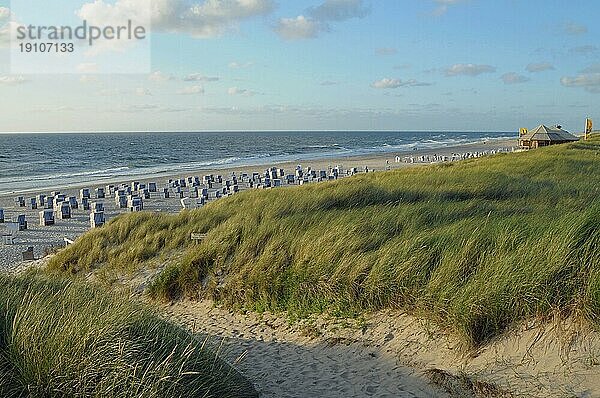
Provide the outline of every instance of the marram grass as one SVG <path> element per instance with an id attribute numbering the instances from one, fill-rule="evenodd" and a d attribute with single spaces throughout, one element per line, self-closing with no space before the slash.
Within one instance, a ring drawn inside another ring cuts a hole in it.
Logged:
<path id="1" fill-rule="evenodd" d="M 118 295 L 107 293 L 96 287 L 51 276 L 33 275 L 14 277 L 0 275 L 0 397 L 16 397 L 174 397 L 254 397 L 258 396 L 249 382 L 196 339 L 183 330 L 159 318 L 149 311 Z"/>
<path id="2" fill-rule="evenodd" d="M 475 346 L 504 331 L 509 325 L 529 318 L 557 314 L 582 316 L 596 325 L 600 324 L 600 138 L 591 141 L 544 148 L 524 153 L 507 154 L 457 163 L 362 175 L 334 182 L 267 191 L 250 191 L 210 204 L 204 208 L 175 215 L 134 214 L 118 217 L 100 229 L 91 231 L 54 257 L 49 267 L 73 272 L 108 269 L 136 269 L 154 263 L 168 252 L 173 259 L 148 289 L 153 298 L 167 299 L 210 297 L 225 303 L 257 310 L 285 310 L 297 315 L 326 311 L 345 315 L 391 307 L 405 309 L 435 321 Z M 190 232 L 208 233 L 208 238 L 199 245 L 190 241 Z"/>

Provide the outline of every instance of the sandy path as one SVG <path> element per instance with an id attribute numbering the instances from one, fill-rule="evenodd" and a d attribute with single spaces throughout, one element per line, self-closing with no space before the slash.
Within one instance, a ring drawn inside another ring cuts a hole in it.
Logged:
<path id="1" fill-rule="evenodd" d="M 262 397 L 521 397 L 600 397 L 600 334 L 571 321 L 543 325 L 526 324 L 495 340 L 476 353 L 463 351 L 455 340 L 413 317 L 393 311 L 385 311 L 367 316 L 362 322 L 316 318 L 308 322 L 289 323 L 283 318 L 268 314 L 235 314 L 206 302 L 183 302 L 163 308 L 170 317 L 202 336 L 211 335 L 210 344 L 219 348 L 226 359 L 235 364 L 256 386 Z M 434 385 L 426 374 L 433 369 L 445 376 Z"/>
<path id="2" fill-rule="evenodd" d="M 226 359 L 233 363 L 255 384 L 262 397 L 329 397 L 333 398 L 364 397 L 447 397 L 445 393 L 431 384 L 415 370 L 401 364 L 390 349 L 386 349 L 385 336 L 378 347 L 371 341 L 356 339 L 340 339 L 333 337 L 311 337 L 311 327 L 291 326 L 284 319 L 268 316 L 260 317 L 254 314 L 236 315 L 213 306 L 208 302 L 193 303 L 185 302 L 164 308 L 177 322 L 185 325 L 196 333 L 211 335 L 210 345 L 217 346 Z"/>

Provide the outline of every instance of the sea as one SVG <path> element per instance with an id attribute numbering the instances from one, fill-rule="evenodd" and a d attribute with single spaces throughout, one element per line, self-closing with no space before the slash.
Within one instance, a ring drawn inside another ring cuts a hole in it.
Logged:
<path id="1" fill-rule="evenodd" d="M 192 170 L 230 168 L 265 164 L 387 153 L 401 153 L 416 149 L 432 149 L 469 143 L 502 139 L 512 137 L 515 133 L 495 132 L 348 132 L 270 132 L 134 133 L 96 133 L 0 134 L 0 195 L 16 192 L 22 192 L 75 185 L 91 182 L 136 178 L 185 173 Z"/>

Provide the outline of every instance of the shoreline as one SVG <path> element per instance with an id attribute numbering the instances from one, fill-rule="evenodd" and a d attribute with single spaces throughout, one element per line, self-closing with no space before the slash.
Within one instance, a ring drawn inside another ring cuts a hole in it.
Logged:
<path id="1" fill-rule="evenodd" d="M 411 150 L 404 149 L 396 151 L 382 152 L 377 152 L 370 154 L 351 154 L 346 156 L 336 154 L 314 157 L 296 157 L 292 159 L 276 160 L 269 162 L 269 158 L 258 158 L 256 162 L 249 162 L 237 165 L 225 164 L 221 167 L 214 165 L 203 167 L 186 169 L 175 172 L 171 171 L 152 173 L 143 173 L 141 168 L 139 173 L 128 175 L 100 178 L 91 178 L 90 180 L 68 184 L 57 184 L 39 187 L 35 187 L 5 192 L 0 192 L 0 199 L 16 195 L 24 195 L 35 194 L 57 190 L 71 190 L 95 186 L 102 186 L 110 184 L 130 183 L 135 180 L 144 183 L 154 180 L 180 177 L 201 174 L 215 174 L 228 175 L 232 172 L 262 172 L 268 167 L 278 167 L 286 169 L 294 169 L 298 164 L 309 163 L 313 169 L 324 168 L 334 165 L 342 165 L 346 167 L 361 167 L 357 165 L 367 166 L 375 171 L 384 171 L 386 167 L 385 161 L 388 160 L 391 169 L 409 166 L 414 166 L 406 163 L 395 163 L 393 158 L 411 155 L 417 156 L 438 154 L 443 155 L 448 155 L 452 153 L 479 152 L 500 148 L 512 147 L 517 148 L 518 144 L 517 139 L 496 138 L 488 140 L 440 147 Z"/>

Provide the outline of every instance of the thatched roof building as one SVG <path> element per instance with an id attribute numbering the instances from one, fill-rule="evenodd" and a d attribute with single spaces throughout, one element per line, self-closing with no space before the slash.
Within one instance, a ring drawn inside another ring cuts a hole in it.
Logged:
<path id="1" fill-rule="evenodd" d="M 579 138 L 562 129 L 561 126 L 549 127 L 541 125 L 523 135 L 519 139 L 519 145 L 525 147 L 532 148 L 578 141 Z"/>

